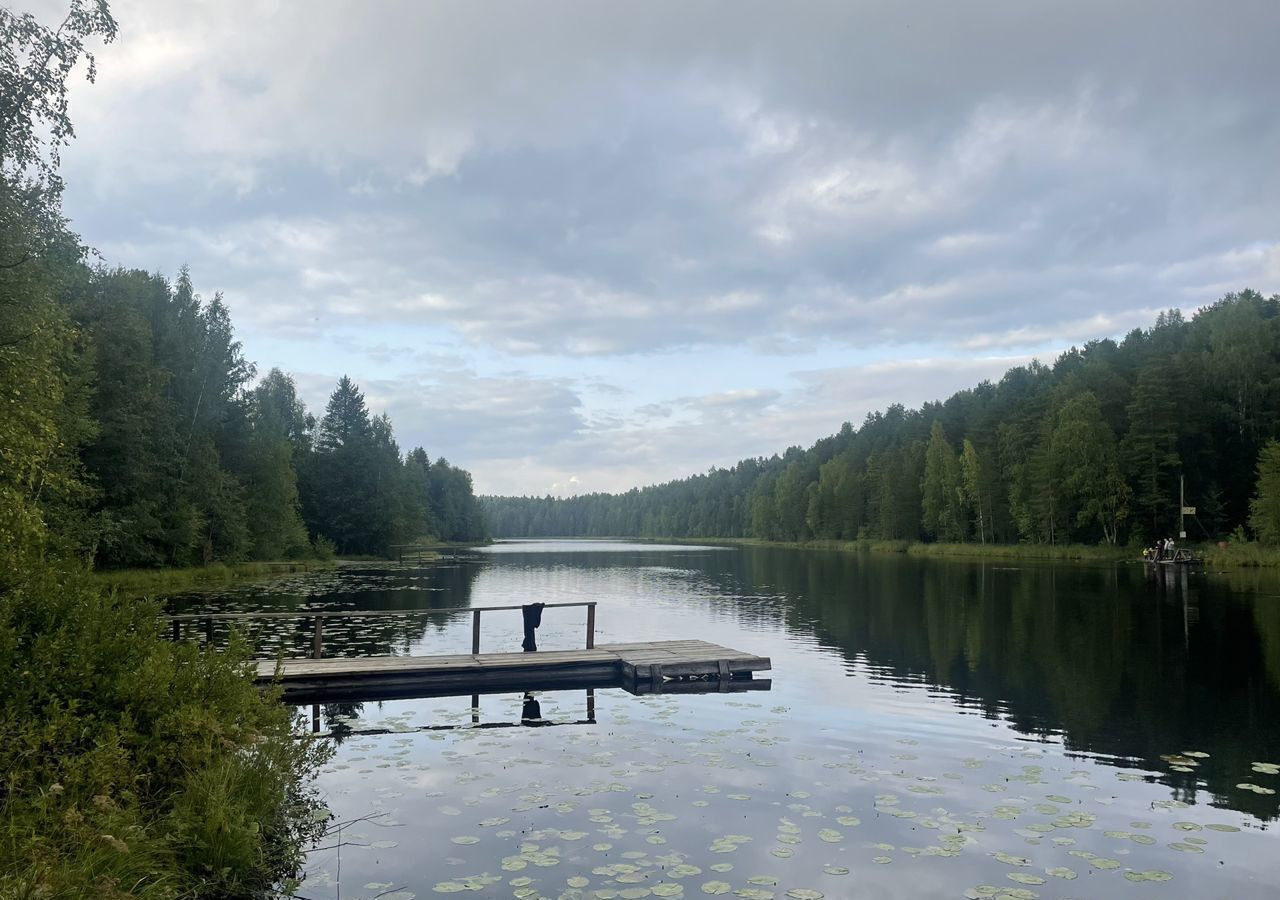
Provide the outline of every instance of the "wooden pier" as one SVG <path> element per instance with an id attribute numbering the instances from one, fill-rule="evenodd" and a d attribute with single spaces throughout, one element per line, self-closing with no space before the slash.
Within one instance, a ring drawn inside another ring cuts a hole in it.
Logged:
<path id="1" fill-rule="evenodd" d="M 169 616 L 175 640 L 183 636 L 183 623 L 203 623 L 206 642 L 213 642 L 214 621 L 293 618 L 314 620 L 311 658 L 258 661 L 256 679 L 261 684 L 280 684 L 286 700 L 297 702 L 322 702 L 341 699 L 372 699 L 580 687 L 622 687 L 634 693 L 688 692 L 720 692 L 769 689 L 769 681 L 752 679 L 753 673 L 770 669 L 770 659 L 695 639 L 595 645 L 595 602 L 544 604 L 544 608 L 587 607 L 585 648 L 573 650 L 480 653 L 480 626 L 482 612 L 521 611 L 520 606 L 368 611 L 333 610 L 251 613 L 194 613 Z M 442 613 L 471 613 L 473 645 L 469 654 L 418 656 L 379 656 L 323 657 L 324 623 L 326 619 L 432 615 Z"/>
<path id="2" fill-rule="evenodd" d="M 621 686 L 635 693 L 661 693 L 670 681 L 725 681 L 725 690 L 733 690 L 732 682 L 751 678 L 752 673 L 769 669 L 771 660 L 698 640 L 601 645 L 591 649 L 414 657 L 391 656 L 263 661 L 258 664 L 258 681 L 281 684 L 286 699 L 368 696 L 371 691 L 384 696 L 412 692 L 415 697 L 469 692 L 484 693 L 507 690 L 543 690 L 555 688 Z"/>

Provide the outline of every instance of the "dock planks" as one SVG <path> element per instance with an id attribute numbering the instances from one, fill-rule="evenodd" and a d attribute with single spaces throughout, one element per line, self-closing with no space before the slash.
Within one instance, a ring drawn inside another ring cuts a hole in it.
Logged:
<path id="1" fill-rule="evenodd" d="M 414 657 L 391 656 L 285 660 L 278 665 L 273 661 L 258 662 L 257 680 L 262 683 L 279 681 L 287 699 L 349 696 L 364 690 L 421 691 L 422 695 L 461 690 L 483 692 L 506 688 L 539 689 L 588 683 L 616 683 L 632 691 L 660 692 L 667 679 L 684 678 L 741 679 L 770 668 L 770 659 L 699 640 L 668 641 L 599 645 L 591 649 Z"/>

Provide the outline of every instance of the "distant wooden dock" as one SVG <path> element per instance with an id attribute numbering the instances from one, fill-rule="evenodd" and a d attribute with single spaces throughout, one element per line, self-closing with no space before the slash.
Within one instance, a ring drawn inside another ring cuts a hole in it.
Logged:
<path id="1" fill-rule="evenodd" d="M 520 606 L 365 611 L 345 610 L 300 610 L 293 612 L 234 613 L 192 613 L 168 616 L 175 641 L 183 636 L 183 624 L 202 624 L 206 642 L 213 643 L 214 622 L 288 618 L 313 620 L 312 658 L 258 661 L 256 679 L 261 684 L 279 683 L 287 701 L 316 702 L 359 697 L 365 699 L 577 687 L 622 687 L 634 693 L 687 692 L 718 692 L 770 689 L 768 680 L 753 680 L 753 673 L 771 669 L 770 659 L 696 639 L 594 645 L 596 602 L 545 604 L 546 609 L 575 606 L 586 607 L 586 636 L 584 649 L 480 653 L 481 613 L 520 610 Z M 324 619 L 360 619 L 470 612 L 472 619 L 472 653 L 451 655 L 323 657 Z"/>

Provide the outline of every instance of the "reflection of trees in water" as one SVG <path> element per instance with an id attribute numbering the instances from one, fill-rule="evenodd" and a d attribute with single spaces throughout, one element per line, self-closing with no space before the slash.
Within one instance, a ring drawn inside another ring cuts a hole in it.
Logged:
<path id="1" fill-rule="evenodd" d="M 353 734 L 351 722 L 359 718 L 364 709 L 364 702 L 337 702 L 318 705 L 324 720 L 328 727 L 328 732 L 335 745 L 340 745 Z"/>
<path id="2" fill-rule="evenodd" d="M 469 606 L 472 588 L 481 566 L 474 562 L 417 567 L 377 564 L 341 567 L 340 577 L 325 583 L 323 592 L 308 584 L 306 593 L 272 593 L 259 590 L 250 595 L 187 595 L 170 607 L 188 612 L 218 611 L 298 612 L 297 618 L 246 621 L 237 625 L 253 642 L 259 656 L 271 658 L 281 651 L 286 658 L 310 655 L 314 633 L 314 619 L 306 614 L 311 611 L 433 610 Z M 438 634 L 468 614 L 464 612 L 444 612 L 434 615 L 356 617 L 325 620 L 323 631 L 324 656 L 344 656 L 405 654 L 432 633 Z M 427 652 L 468 653 L 469 644 L 441 643 Z M 231 624 L 219 621 L 215 627 L 215 643 L 224 642 Z M 224 596 L 235 598 L 235 606 L 218 602 Z M 203 630 L 201 622 L 188 627 Z"/>
<path id="3" fill-rule="evenodd" d="M 765 549 L 727 556 L 716 574 L 726 590 L 738 594 L 785 597 L 787 602 L 748 602 L 743 610 L 747 617 L 783 619 L 789 630 L 810 632 L 839 652 L 898 682 L 923 682 L 951 688 L 958 703 L 1007 719 L 1015 729 L 1035 736 L 1061 732 L 1067 748 L 1140 761 L 1165 773 L 1164 780 L 1182 795 L 1195 796 L 1197 774 L 1217 794 L 1230 795 L 1230 806 L 1267 818 L 1276 816 L 1278 797 L 1240 792 L 1233 785 L 1263 777 L 1251 774 L 1251 763 L 1280 745 L 1280 597 L 1258 596 L 1231 583 L 1195 575 L 1147 584 L 1142 567 L 1049 566 L 1014 562 L 1001 564 Z M 1195 774 L 1172 773 L 1159 756 L 1200 749 L 1212 754 Z"/>

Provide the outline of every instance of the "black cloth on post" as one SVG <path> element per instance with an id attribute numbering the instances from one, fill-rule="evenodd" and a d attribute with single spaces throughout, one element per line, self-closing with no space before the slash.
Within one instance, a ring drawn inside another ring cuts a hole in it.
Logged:
<path id="1" fill-rule="evenodd" d="M 524 639 L 522 645 L 522 649 L 527 652 L 533 652 L 537 650 L 535 636 L 535 631 L 540 625 L 544 603 L 535 603 L 521 606 L 524 629 Z"/>

